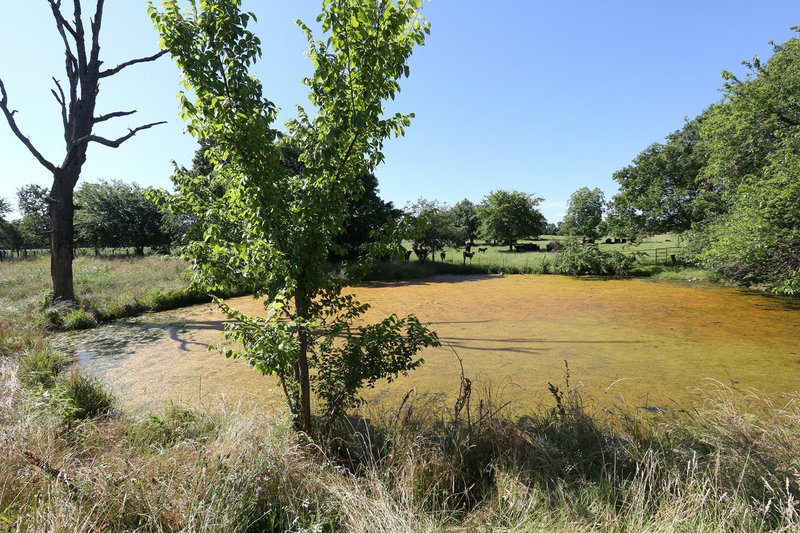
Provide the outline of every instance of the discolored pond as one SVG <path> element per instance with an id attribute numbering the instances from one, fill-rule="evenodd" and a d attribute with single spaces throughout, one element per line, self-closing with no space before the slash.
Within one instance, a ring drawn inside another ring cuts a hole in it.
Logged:
<path id="1" fill-rule="evenodd" d="M 399 315 L 413 313 L 437 331 L 444 346 L 424 352 L 426 364 L 409 376 L 369 392 L 371 401 L 397 401 L 410 389 L 452 397 L 458 390 L 460 369 L 454 351 L 463 359 L 465 373 L 522 409 L 538 405 L 548 397 L 547 382 L 562 384 L 565 377 L 565 359 L 569 364 L 572 384 L 600 403 L 621 401 L 653 410 L 689 405 L 696 397 L 697 390 L 715 380 L 737 390 L 757 389 L 777 398 L 800 389 L 800 310 L 797 302 L 733 288 L 649 281 L 577 279 L 559 276 L 442 277 L 424 281 L 374 284 L 353 290 L 361 300 L 372 304 L 369 318 L 378 319 L 393 312 Z M 154 407 L 168 400 L 216 405 L 221 395 L 266 406 L 279 405 L 282 400 L 273 380 L 258 374 L 240 361 L 230 361 L 206 347 L 221 343 L 222 315 L 208 304 L 100 328 L 73 339 L 82 365 L 108 382 L 131 410 Z M 250 297 L 230 300 L 233 306 L 256 314 L 262 306 Z"/>

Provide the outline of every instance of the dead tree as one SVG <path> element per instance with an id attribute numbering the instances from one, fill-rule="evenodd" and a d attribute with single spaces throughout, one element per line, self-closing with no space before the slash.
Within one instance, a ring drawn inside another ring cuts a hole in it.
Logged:
<path id="1" fill-rule="evenodd" d="M 48 0 L 65 51 L 66 87 L 54 77 L 55 86 L 51 91 L 60 106 L 66 151 L 62 163 L 57 165 L 48 160 L 21 131 L 15 119 L 16 110 L 10 109 L 5 86 L 0 78 L 0 107 L 13 133 L 31 153 L 54 177 L 48 201 L 51 230 L 51 271 L 54 299 L 75 301 L 72 270 L 74 238 L 74 190 L 85 162 L 88 144 L 92 142 L 116 149 L 138 132 L 166 122 L 150 123 L 131 129 L 119 138 L 109 139 L 94 134 L 93 129 L 96 124 L 112 119 L 133 115 L 136 111 L 118 111 L 96 116 L 95 109 L 101 79 L 113 76 L 129 66 L 154 61 L 167 52 L 163 51 L 150 56 L 130 60 L 108 69 L 102 68 L 99 40 L 105 0 L 96 0 L 95 16 L 90 19 L 88 35 L 84 24 L 80 0 L 73 0 L 73 21 L 68 21 L 61 9 L 61 0 Z"/>

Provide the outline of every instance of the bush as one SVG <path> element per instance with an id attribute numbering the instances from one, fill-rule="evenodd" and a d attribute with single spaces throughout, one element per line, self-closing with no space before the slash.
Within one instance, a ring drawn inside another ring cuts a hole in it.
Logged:
<path id="1" fill-rule="evenodd" d="M 585 245 L 574 239 L 564 241 L 561 250 L 554 262 L 554 267 L 562 273 L 575 276 L 586 275 L 625 276 L 629 275 L 636 261 L 635 256 L 628 255 L 618 251 L 602 251 L 595 245 Z"/>
<path id="2" fill-rule="evenodd" d="M 190 409 L 170 403 L 162 415 L 152 415 L 131 425 L 128 432 L 133 441 L 147 448 L 163 449 L 171 447 L 180 442 L 187 442 L 204 441 L 217 429 L 215 421 L 209 417 L 200 416 Z"/>

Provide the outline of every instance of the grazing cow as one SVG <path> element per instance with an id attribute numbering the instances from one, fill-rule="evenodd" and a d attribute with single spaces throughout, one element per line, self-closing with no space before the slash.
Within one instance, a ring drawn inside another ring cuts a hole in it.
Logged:
<path id="1" fill-rule="evenodd" d="M 614 241 L 610 238 L 606 238 L 605 241 L 606 244 L 612 244 L 613 242 Z"/>
<path id="2" fill-rule="evenodd" d="M 465 251 L 463 253 L 463 262 L 464 266 L 466 264 L 466 260 L 469 258 L 471 263 L 471 261 L 475 254 L 475 252 L 471 252 Z"/>
<path id="3" fill-rule="evenodd" d="M 626 238 L 622 238 L 621 240 L 621 244 L 622 242 L 623 244 L 627 242 L 627 239 Z"/>
<path id="4" fill-rule="evenodd" d="M 489 249 L 486 247 L 481 247 L 483 248 L 478 248 L 478 252 L 483 253 L 484 253 Z"/>
<path id="5" fill-rule="evenodd" d="M 614 242 L 615 244 L 619 244 L 620 242 L 620 238 L 614 238 Z"/>
<path id="6" fill-rule="evenodd" d="M 444 251 L 440 253 L 440 258 L 441 262 L 445 262 L 446 252 L 445 253 Z"/>
<path id="7" fill-rule="evenodd" d="M 406 250 L 404 253 L 404 261 L 408 262 L 410 259 L 412 252 L 412 250 Z"/>

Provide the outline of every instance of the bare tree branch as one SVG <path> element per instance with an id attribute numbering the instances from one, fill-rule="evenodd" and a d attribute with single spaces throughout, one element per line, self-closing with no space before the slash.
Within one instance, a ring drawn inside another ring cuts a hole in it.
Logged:
<path id="1" fill-rule="evenodd" d="M 59 29 L 63 28 L 67 30 L 73 37 L 77 37 L 77 34 L 75 30 L 63 16 L 60 10 L 61 0 L 48 0 L 56 20 L 57 25 Z"/>
<path id="2" fill-rule="evenodd" d="M 84 38 L 85 34 L 82 17 L 82 10 L 80 0 L 73 0 L 74 9 L 75 41 L 77 52 L 78 52 L 77 59 L 80 74 L 88 72 L 88 63 Z"/>
<path id="3" fill-rule="evenodd" d="M 151 62 L 156 60 L 167 53 L 166 49 L 161 51 L 157 53 L 150 56 L 135 59 L 122 63 L 114 68 L 105 70 L 100 73 L 99 77 L 103 78 L 115 75 L 123 69 L 136 64 L 147 62 Z"/>
<path id="4" fill-rule="evenodd" d="M 116 118 L 127 116 L 134 114 L 138 111 L 136 109 L 131 111 L 122 111 L 114 112 L 103 115 L 96 117 L 93 121 L 95 124 L 106 121 L 111 119 Z"/>
<path id="5" fill-rule="evenodd" d="M 13 116 L 17 112 L 9 110 L 8 105 L 8 99 L 5 87 L 3 82 L 0 78 L 0 108 L 3 112 L 12 131 L 38 161 L 50 172 L 55 173 L 57 167 L 46 159 L 33 145 L 29 138 L 24 135 L 20 130 Z"/>
<path id="6" fill-rule="evenodd" d="M 54 76 L 53 80 L 59 92 L 51 89 L 51 92 L 54 96 L 56 100 L 59 104 L 61 108 L 61 113 L 65 136 L 65 140 L 68 142 L 67 131 L 68 133 L 68 113 L 66 103 L 65 95 L 60 83 Z"/>
<path id="7" fill-rule="evenodd" d="M 100 49 L 99 42 L 99 37 L 102 21 L 104 4 L 104 0 L 97 0 L 95 15 L 91 21 L 92 39 L 92 44 L 90 60 L 91 64 L 96 66 L 98 71 L 101 63 L 99 60 L 99 53 Z"/>
<path id="8" fill-rule="evenodd" d="M 75 146 L 82 144 L 93 142 L 113 148 L 118 148 L 123 143 L 131 138 L 140 131 L 148 129 L 158 125 L 164 124 L 168 123 L 165 120 L 148 124 L 132 129 L 130 129 L 128 134 L 115 140 L 111 140 L 93 134 L 81 138 L 75 141 Z"/>

